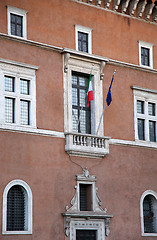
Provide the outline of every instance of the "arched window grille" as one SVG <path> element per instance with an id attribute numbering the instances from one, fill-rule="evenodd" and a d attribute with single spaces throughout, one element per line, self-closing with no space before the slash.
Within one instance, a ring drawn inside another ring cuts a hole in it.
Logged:
<path id="1" fill-rule="evenodd" d="M 151 195 L 147 195 L 144 199 L 143 204 L 143 208 L 144 224 L 144 232 L 147 233 L 153 233 L 157 232 L 155 230 L 156 219 L 154 211 L 155 210 L 154 207 L 154 202 L 157 200 Z"/>
<path id="2" fill-rule="evenodd" d="M 22 231 L 27 230 L 26 227 L 25 223 L 26 213 L 26 196 L 25 189 L 19 185 L 14 185 L 9 191 L 7 197 L 7 231 Z"/>

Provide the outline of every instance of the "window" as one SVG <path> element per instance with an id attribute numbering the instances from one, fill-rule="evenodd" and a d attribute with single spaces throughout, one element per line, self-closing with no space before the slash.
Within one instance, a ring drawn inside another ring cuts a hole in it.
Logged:
<path id="1" fill-rule="evenodd" d="M 91 106 L 87 107 L 87 103 L 86 90 L 88 82 L 89 77 L 88 76 L 75 73 L 72 73 L 72 117 L 73 127 L 73 131 L 81 133 L 86 133 L 90 134 L 91 132 L 91 112 L 90 107 Z"/>
<path id="2" fill-rule="evenodd" d="M 153 68 L 153 44 L 140 41 L 139 42 L 139 62 L 140 66 L 148 67 Z"/>
<path id="3" fill-rule="evenodd" d="M 96 240 L 96 232 L 98 231 L 94 230 L 76 230 L 76 240 Z"/>
<path id="4" fill-rule="evenodd" d="M 80 211 L 91 211 L 92 209 L 92 185 L 90 184 L 79 184 L 80 200 Z"/>
<path id="5" fill-rule="evenodd" d="M 157 195 L 154 191 L 148 190 L 149 191 L 145 191 L 142 196 L 141 199 L 140 206 L 141 204 L 141 219 L 142 235 L 145 236 L 157 236 Z"/>
<path id="6" fill-rule="evenodd" d="M 135 139 L 153 142 L 157 142 L 157 95 L 156 91 L 151 90 L 142 88 L 134 87 L 133 88 L 135 89 L 134 92 L 134 96 L 135 116 Z M 135 90 L 137 89 L 139 89 L 139 90 Z"/>
<path id="7" fill-rule="evenodd" d="M 105 235 L 108 236 L 109 232 L 109 226 L 110 220 L 113 215 L 107 214 L 107 212 L 102 209 L 100 205 L 101 205 L 101 201 L 98 195 L 97 189 L 95 185 L 96 180 L 96 176 L 91 176 L 87 168 L 85 168 L 82 174 L 76 175 L 77 186 L 75 186 L 76 192 L 71 202 L 72 207 L 70 208 L 66 207 L 67 212 L 63 213 L 64 219 L 65 234 L 71 240 L 105 240 Z"/>
<path id="8" fill-rule="evenodd" d="M 0 63 L 1 70 L 0 71 L 0 83 L 1 87 L 0 92 L 1 114 L 0 120 L 0 124 L 18 125 L 25 126 L 31 126 L 36 127 L 36 108 L 35 77 L 35 70 L 31 69 L 31 65 L 24 65 L 27 67 L 21 67 L 17 65 L 12 66 L 11 64 L 6 64 Z"/>
<path id="9" fill-rule="evenodd" d="M 92 53 L 92 37 L 91 39 L 92 33 L 91 35 L 92 29 L 85 27 L 77 25 L 75 25 L 75 36 L 76 46 L 76 50 L 88 53 Z"/>
<path id="10" fill-rule="evenodd" d="M 7 6 L 8 22 L 8 34 L 11 35 L 24 38 L 28 37 L 26 35 L 26 15 L 27 11 L 16 8 L 15 7 Z"/>
<path id="11" fill-rule="evenodd" d="M 64 99 L 65 103 L 64 107 L 65 115 L 64 113 L 65 130 L 63 131 L 71 133 L 74 132 L 91 134 L 95 134 L 98 126 L 103 109 L 103 95 L 102 82 L 100 79 L 100 68 L 101 62 L 95 62 L 92 70 L 92 74 L 93 96 L 94 100 L 90 102 L 90 106 L 87 108 L 86 91 L 87 85 L 89 78 L 90 72 L 91 74 L 92 63 L 83 58 L 77 58 L 76 56 L 70 55 L 70 59 L 68 61 L 68 71 L 64 75 Z M 103 135 L 103 124 L 101 124 L 99 132 L 100 135 Z M 96 114 L 94 113 L 96 108 Z M 94 90 L 97 89 L 97 91 Z"/>
<path id="12" fill-rule="evenodd" d="M 3 195 L 3 234 L 31 234 L 32 232 L 32 194 L 31 190 L 28 185 L 24 181 L 20 180 L 14 180 L 8 184 L 5 189 Z"/>

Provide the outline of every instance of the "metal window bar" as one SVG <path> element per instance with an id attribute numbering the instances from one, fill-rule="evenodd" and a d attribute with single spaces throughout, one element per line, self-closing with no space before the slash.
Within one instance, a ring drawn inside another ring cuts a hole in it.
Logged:
<path id="1" fill-rule="evenodd" d="M 15 186 L 13 186 L 9 191 L 7 197 L 7 231 L 24 231 L 25 229 L 25 208 L 26 202 L 25 197 L 24 190 L 21 186 L 17 185 Z"/>
<path id="2" fill-rule="evenodd" d="M 143 204 L 143 208 L 144 224 L 144 232 L 147 233 L 155 233 L 155 228 L 154 224 L 156 223 L 156 219 L 154 215 L 153 207 L 153 203 L 152 202 L 153 196 L 149 195 L 147 195 L 144 199 Z"/>

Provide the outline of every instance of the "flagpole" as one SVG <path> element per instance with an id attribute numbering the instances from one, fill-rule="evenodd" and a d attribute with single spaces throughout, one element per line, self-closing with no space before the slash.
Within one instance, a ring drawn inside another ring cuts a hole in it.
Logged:
<path id="1" fill-rule="evenodd" d="M 102 119 L 106 106 L 106 100 L 105 102 L 102 114 L 101 115 L 99 123 L 97 130 L 96 135 L 98 135 L 98 133 L 101 123 Z M 116 72 L 116 68 L 113 75 L 114 76 Z"/>
<path id="2" fill-rule="evenodd" d="M 105 109 L 106 105 L 106 100 L 105 103 L 103 111 L 101 115 L 101 116 L 97 130 L 96 135 L 98 135 L 98 133 L 102 119 Z"/>

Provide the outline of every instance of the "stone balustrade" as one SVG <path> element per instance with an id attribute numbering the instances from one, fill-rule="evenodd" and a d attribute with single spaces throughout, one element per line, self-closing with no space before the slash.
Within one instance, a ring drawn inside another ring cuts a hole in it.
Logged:
<path id="1" fill-rule="evenodd" d="M 109 154 L 109 137 L 102 137 L 94 135 L 89 134 L 75 133 L 65 133 L 65 150 L 69 155 L 80 156 L 96 158 L 102 158 L 106 155 Z"/>

